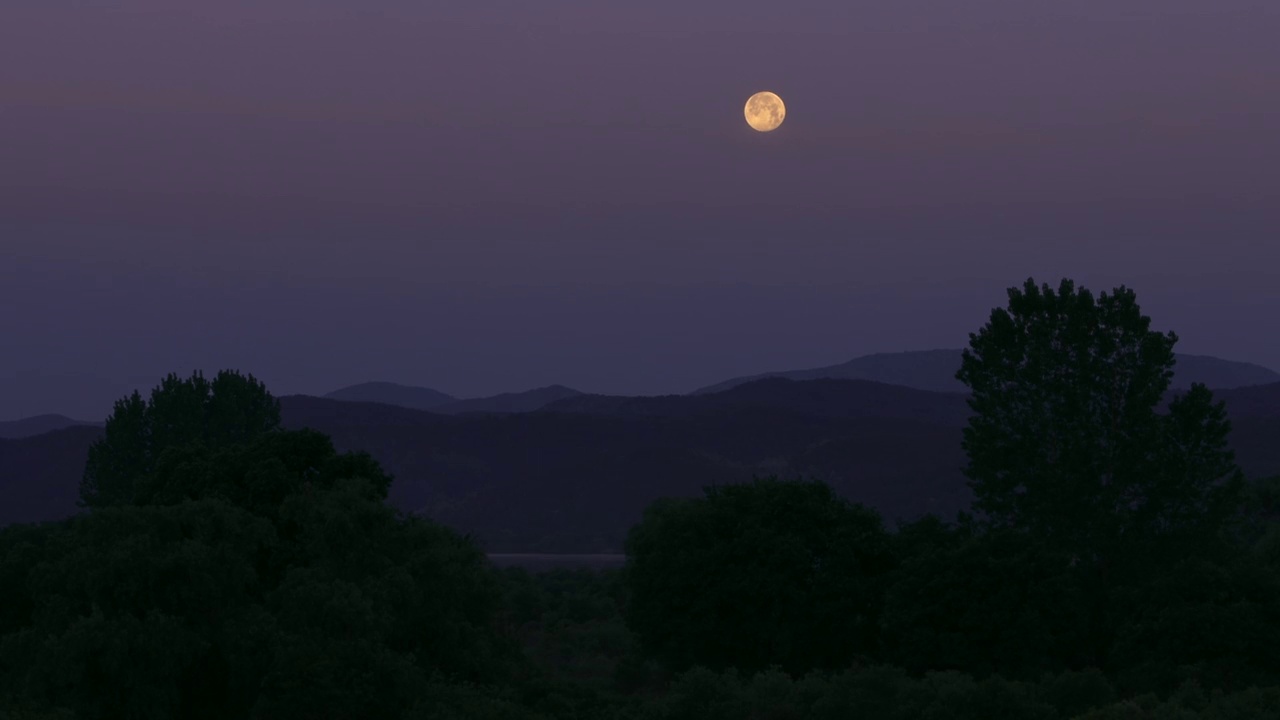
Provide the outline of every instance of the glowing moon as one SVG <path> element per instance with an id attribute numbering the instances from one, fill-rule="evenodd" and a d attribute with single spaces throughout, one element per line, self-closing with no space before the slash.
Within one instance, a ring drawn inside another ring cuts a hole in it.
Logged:
<path id="1" fill-rule="evenodd" d="M 746 122 L 755 130 L 761 132 L 768 132 L 774 130 L 781 125 L 785 117 L 785 105 L 779 96 L 772 92 L 764 91 L 755 94 L 750 97 L 745 105 L 744 112 Z"/>

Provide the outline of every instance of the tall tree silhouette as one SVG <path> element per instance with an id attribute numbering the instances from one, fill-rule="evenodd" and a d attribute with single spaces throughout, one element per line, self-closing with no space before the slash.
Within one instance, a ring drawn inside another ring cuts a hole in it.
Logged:
<path id="1" fill-rule="evenodd" d="M 1243 480 L 1226 443 L 1230 427 L 1222 403 L 1213 404 L 1211 392 L 1199 384 L 1171 403 L 1167 416 L 1157 412 L 1173 375 L 1175 334 L 1150 330 L 1150 318 L 1141 313 L 1133 291 L 1122 286 L 1097 297 L 1064 278 L 1056 291 L 1029 278 L 1022 287 L 1008 290 L 1009 307 L 993 309 L 988 323 L 970 337 L 957 377 L 971 388 L 971 417 L 962 441 L 970 462 L 965 470 L 976 497 L 975 507 L 992 526 L 1032 531 L 1085 561 L 1104 561 L 1121 542 L 1132 548 L 1158 536 L 1165 548 L 1171 539 L 1213 533 L 1235 508 Z"/>
<path id="2" fill-rule="evenodd" d="M 1213 404 L 1211 393 L 1199 383 L 1171 403 L 1167 415 L 1158 411 L 1172 378 L 1176 334 L 1153 332 L 1132 291 L 1122 286 L 1097 297 L 1064 278 L 1056 291 L 1029 278 L 1021 288 L 1010 288 L 1008 308 L 994 308 L 987 324 L 971 336 L 956 377 L 970 387 L 972 414 L 962 440 L 969 459 L 966 472 L 975 495 L 975 508 L 990 528 L 1029 534 L 1044 549 L 1065 559 L 1080 583 L 1087 610 L 1086 654 L 1094 664 L 1105 666 L 1118 634 L 1141 610 L 1132 606 L 1133 589 L 1157 580 L 1179 556 L 1225 550 L 1223 529 L 1238 507 L 1244 480 L 1226 443 L 1230 428 L 1222 403 Z"/>
<path id="3" fill-rule="evenodd" d="M 210 382 L 198 371 L 185 380 L 174 374 L 167 375 L 146 401 L 137 391 L 115 403 L 113 414 L 107 419 L 104 436 L 91 447 L 80 487 L 81 505 L 91 507 L 125 504 L 133 501 L 135 483 L 153 470 L 166 449 L 198 444 L 214 449 L 243 444 L 280 427 L 279 403 L 254 376 L 224 369 Z"/>

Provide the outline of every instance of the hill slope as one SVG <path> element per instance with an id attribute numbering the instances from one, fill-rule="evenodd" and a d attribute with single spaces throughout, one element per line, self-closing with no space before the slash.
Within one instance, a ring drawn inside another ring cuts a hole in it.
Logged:
<path id="1" fill-rule="evenodd" d="M 773 377 L 748 382 L 721 392 L 695 395 L 635 396 L 580 395 L 547 405 L 542 411 L 624 416 L 682 416 L 723 414 L 752 408 L 777 410 L 802 415 L 835 418 L 883 418 L 918 421 L 949 426 L 964 425 L 970 413 L 964 396 L 957 393 L 939 393 L 863 380 L 824 379 L 801 381 Z"/>
<path id="2" fill-rule="evenodd" d="M 15 439 L 33 436 L 70 427 L 83 426 L 93 426 L 102 424 L 75 420 L 62 415 L 54 414 L 46 414 L 10 421 L 0 422 L 0 439 Z"/>
<path id="3" fill-rule="evenodd" d="M 399 508 L 426 513 L 461 531 L 473 533 L 492 552 L 616 552 L 645 507 L 660 496 L 697 496 L 705 485 L 747 481 L 754 475 L 813 476 L 831 483 L 843 496 L 876 507 L 891 520 L 931 511 L 947 516 L 966 506 L 970 496 L 961 473 L 962 398 L 862 382 L 773 380 L 744 386 L 720 397 L 616 398 L 584 396 L 559 401 L 569 408 L 510 414 L 447 415 L 386 405 L 297 396 L 281 398 L 284 421 L 289 428 L 312 427 L 330 435 L 340 448 L 369 450 L 395 478 L 389 498 Z M 103 432 L 98 427 L 75 427 L 18 440 L 0 440 L 0 522 L 58 519 L 75 512 L 78 485 L 88 447 Z M 1280 391 L 1279 384 L 1223 392 L 1233 419 L 1232 443 L 1239 462 L 1251 478 L 1280 473 Z"/>
<path id="4" fill-rule="evenodd" d="M 954 377 L 961 364 L 962 349 L 940 349 L 866 355 L 837 365 L 810 369 L 770 372 L 735 378 L 695 390 L 694 394 L 721 392 L 744 383 L 768 377 L 783 377 L 794 380 L 829 378 L 869 380 L 937 392 L 967 392 L 967 388 Z M 1177 354 L 1173 388 L 1189 387 L 1194 381 L 1214 389 L 1226 389 L 1280 382 L 1280 373 L 1254 364 L 1225 360 L 1208 356 Z"/>
<path id="5" fill-rule="evenodd" d="M 80 481 L 90 445 L 103 433 L 102 428 L 88 425 L 65 428 L 33 437 L 0 440 L 0 525 L 16 522 L 31 522 L 62 519 L 76 512 Z"/>
<path id="6" fill-rule="evenodd" d="M 340 448 L 366 448 L 396 476 L 390 495 L 396 506 L 425 513 L 481 539 L 490 551 L 533 552 L 607 552 L 619 550 L 626 533 L 649 503 L 662 496 L 697 496 L 705 485 L 747 481 L 755 474 L 822 477 L 845 495 L 878 508 L 891 518 L 929 511 L 950 514 L 969 502 L 960 471 L 959 427 L 898 419 L 818 417 L 765 408 L 749 408 L 711 415 L 621 416 L 546 411 L 501 415 L 449 416 L 400 410 L 392 420 L 385 406 L 335 402 L 296 396 L 282 399 L 288 427 L 312 426 L 330 434 Z"/>
<path id="7" fill-rule="evenodd" d="M 1225 402 L 1230 416 L 1236 421 L 1244 418 L 1273 417 L 1280 415 L 1280 382 L 1268 384 L 1214 391 L 1215 399 Z M 1280 445 L 1280 436 L 1277 436 L 1277 444 Z"/>
<path id="8" fill-rule="evenodd" d="M 487 397 L 457 400 L 430 409 L 434 412 L 449 414 L 476 413 L 499 413 L 530 412 L 540 409 L 549 404 L 563 399 L 583 395 L 580 391 L 560 385 L 554 385 L 521 392 L 505 393 Z"/>
<path id="9" fill-rule="evenodd" d="M 323 397 L 335 400 L 354 402 L 370 402 L 424 410 L 429 410 L 457 400 L 457 398 L 429 388 L 409 386 L 386 382 L 368 382 L 343 388 L 328 393 Z"/>

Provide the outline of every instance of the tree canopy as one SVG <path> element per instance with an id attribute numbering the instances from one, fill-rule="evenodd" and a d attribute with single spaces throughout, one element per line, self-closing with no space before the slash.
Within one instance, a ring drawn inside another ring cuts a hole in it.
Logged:
<path id="1" fill-rule="evenodd" d="M 970 337 L 957 377 L 970 388 L 972 414 L 962 440 L 968 456 L 966 471 L 975 494 L 975 507 L 992 526 L 1040 533 L 1085 562 L 1104 557 L 1123 544 L 1134 548 L 1155 536 L 1212 535 L 1235 509 L 1242 481 L 1226 442 L 1230 426 L 1223 406 L 1200 384 L 1171 402 L 1166 415 L 1159 412 L 1173 373 L 1175 334 L 1152 331 L 1131 290 L 1122 286 L 1098 296 L 1064 278 L 1056 290 L 1028 279 L 1022 288 L 1009 288 L 1007 308 L 994 308 L 987 323 Z"/>
<path id="2" fill-rule="evenodd" d="M 827 484 L 781 480 L 771 477 L 740 485 L 707 488 L 703 498 L 655 502 L 628 537 L 626 577 L 631 594 L 627 621 L 647 648 L 672 667 L 682 669 L 697 664 L 713 668 L 736 667 L 760 670 L 774 664 L 794 672 L 837 666 L 874 649 L 879 608 L 880 578 L 893 562 L 888 537 L 878 513 L 838 498 Z"/>
<path id="3" fill-rule="evenodd" d="M 90 508 L 133 503 L 136 483 L 141 482 L 153 471 L 166 449 L 176 449 L 198 444 L 214 450 L 239 445 L 280 427 L 280 410 L 278 402 L 254 376 L 223 369 L 210 382 L 198 371 L 185 380 L 174 373 L 166 376 L 145 401 L 137 391 L 115 403 L 113 412 L 106 422 L 103 437 L 91 447 L 80 487 L 81 504 Z"/>
<path id="4" fill-rule="evenodd" d="M 1020 534 L 1003 530 L 972 534 L 960 528 L 951 531 L 945 542 L 929 546 L 917 545 L 903 555 L 888 584 L 882 620 L 884 658 L 914 673 L 933 671 L 959 671 L 982 677 L 998 674 L 1006 678 L 1036 679 L 1044 672 L 1087 666 L 1087 650 L 1079 644 L 1088 621 L 1080 595 L 1080 589 L 1061 554 Z M 912 531 L 908 525 L 898 535 Z"/>
<path id="5" fill-rule="evenodd" d="M 512 720 L 711 720 L 722 718 L 1102 720 L 1106 718 L 1270 718 L 1280 699 L 1280 477 L 1243 485 L 1226 443 L 1230 427 L 1222 406 L 1203 385 L 1168 394 L 1174 335 L 1153 332 L 1126 288 L 1095 297 L 1066 280 L 1055 290 L 1028 280 L 972 339 L 959 375 L 971 388 L 974 414 L 963 436 L 978 510 L 950 522 L 930 515 L 886 530 L 877 512 L 842 498 L 823 482 L 765 478 L 654 502 L 626 539 L 627 566 L 619 571 L 497 572 L 474 541 L 434 522 L 397 511 L 386 503 L 392 479 L 367 452 L 341 452 L 321 432 L 281 429 L 278 404 L 252 376 L 167 377 L 145 402 L 137 392 L 119 402 L 86 466 L 82 490 L 88 511 L 62 522 L 0 528 L 0 720 L 434 718 Z"/>
<path id="6" fill-rule="evenodd" d="M 367 453 L 338 453 L 329 438 L 312 430 L 280 430 L 278 405 L 258 381 L 225 371 L 209 384 L 198 374 L 185 381 L 170 375 L 144 404 L 136 393 L 118 403 L 103 441 L 94 446 L 85 475 L 87 513 L 61 523 L 0 529 L 0 709 L 19 700 L 35 708 L 68 710 L 78 718 L 335 718 L 403 716 L 439 683 L 486 683 L 508 678 L 521 664 L 514 642 L 499 620 L 501 590 L 485 556 L 473 542 L 428 520 L 404 515 L 384 503 L 391 479 Z"/>

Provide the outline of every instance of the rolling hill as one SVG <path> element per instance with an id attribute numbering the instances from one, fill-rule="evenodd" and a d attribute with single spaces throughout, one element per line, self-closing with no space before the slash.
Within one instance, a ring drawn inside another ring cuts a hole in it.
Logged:
<path id="1" fill-rule="evenodd" d="M 0 439 L 0 525 L 16 522 L 30 522 L 61 519 L 77 512 L 78 489 L 90 445 L 102 434 L 102 427 L 84 425 L 70 427 L 19 439 Z"/>
<path id="2" fill-rule="evenodd" d="M 1225 402 L 1231 416 L 1236 419 L 1280 416 L 1280 381 L 1268 384 L 1214 391 L 1214 398 Z M 1280 444 L 1280 436 L 1277 436 L 1277 444 Z"/>
<path id="3" fill-rule="evenodd" d="M 325 398 L 342 401 L 378 403 L 424 410 L 429 410 L 458 400 L 458 398 L 429 388 L 408 386 L 387 382 L 368 382 L 342 388 L 326 394 Z"/>
<path id="4" fill-rule="evenodd" d="M 315 428 L 330 434 L 341 449 L 368 449 L 396 478 L 390 498 L 398 507 L 421 512 L 480 538 L 490 551 L 549 552 L 608 552 L 620 550 L 626 532 L 654 498 L 698 495 L 704 485 L 745 481 L 757 474 L 821 477 L 847 496 L 877 507 L 891 518 L 929 511 L 950 514 L 968 503 L 968 492 L 960 475 L 959 427 L 890 418 L 822 417 L 763 407 L 741 408 L 714 414 L 637 415 L 621 416 L 546 411 L 500 415 L 447 416 L 369 404 L 341 403 L 294 395 L 283 399 L 286 426 Z"/>
<path id="5" fill-rule="evenodd" d="M 797 381 L 779 377 L 771 377 L 735 386 L 723 392 L 694 395 L 632 396 L 580 395 L 548 404 L 543 411 L 621 416 L 682 416 L 723 414 L 754 408 L 778 410 L 801 415 L 834 418 L 884 418 L 915 421 L 951 426 L 963 426 L 970 413 L 964 395 L 956 393 L 937 393 L 871 381 L 824 379 Z"/>
<path id="6" fill-rule="evenodd" d="M 54 414 L 45 414 L 12 421 L 0 422 L 0 439 L 15 439 L 33 436 L 70 427 L 81 426 L 99 426 L 103 423 L 93 423 L 75 420 L 62 415 Z"/>
<path id="7" fill-rule="evenodd" d="M 429 388 L 400 385 L 386 382 L 370 382 L 344 388 L 325 394 L 324 398 L 349 402 L 376 403 L 446 414 L 531 412 L 560 399 L 582 394 L 578 391 L 561 385 L 553 385 L 521 392 L 504 393 L 485 397 L 460 399 Z"/>
<path id="8" fill-rule="evenodd" d="M 960 366 L 962 349 L 940 349 L 933 350 L 874 354 L 860 357 L 841 364 L 811 369 L 769 372 L 731 379 L 695 390 L 694 394 L 718 393 L 744 383 L 768 377 L 783 377 L 794 380 L 808 380 L 825 378 L 869 380 L 937 392 L 967 392 L 967 388 L 954 377 Z M 1280 382 L 1280 373 L 1254 364 L 1225 360 L 1208 356 L 1177 354 L 1173 388 L 1189 387 L 1194 381 L 1214 389 L 1226 389 Z"/>
<path id="9" fill-rule="evenodd" d="M 458 400 L 431 408 L 432 412 L 451 414 L 476 413 L 504 413 L 529 412 L 540 409 L 556 401 L 581 395 L 581 392 L 561 385 L 553 385 L 522 392 L 505 393 L 487 397 Z"/>
<path id="10" fill-rule="evenodd" d="M 970 495 L 961 472 L 964 461 L 960 443 L 965 407 L 963 397 L 859 381 L 790 381 L 779 379 L 748 384 L 718 395 L 623 398 L 594 395 L 569 396 L 535 412 L 449 415 L 379 404 L 290 395 L 281 399 L 284 422 L 290 428 L 311 427 L 330 435 L 340 449 L 366 449 L 395 477 L 389 500 L 406 511 L 420 512 L 476 537 L 493 552 L 616 552 L 647 504 L 662 496 L 697 496 L 705 485 L 747 481 L 754 475 L 806 476 L 826 480 L 844 496 L 879 509 L 889 520 L 932 512 L 947 516 L 968 505 Z M 98 427 L 72 427 L 32 437 L 0 441 L 0 523 L 58 519 L 75 512 L 78 483 L 88 447 L 102 432 Z M 1280 384 L 1223 391 L 1233 418 L 1232 446 L 1249 477 L 1280 474 L 1280 389 Z"/>

